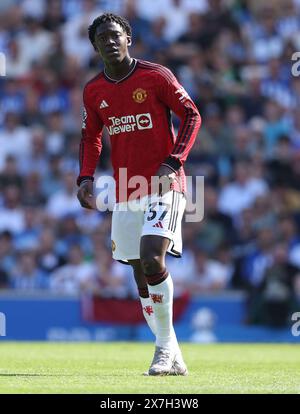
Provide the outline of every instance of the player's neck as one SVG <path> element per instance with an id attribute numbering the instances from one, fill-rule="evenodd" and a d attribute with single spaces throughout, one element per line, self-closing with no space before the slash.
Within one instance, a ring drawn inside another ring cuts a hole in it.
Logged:
<path id="1" fill-rule="evenodd" d="M 123 60 L 123 61 L 118 64 L 111 65 L 107 64 L 105 64 L 105 74 L 110 78 L 117 81 L 127 76 L 132 69 L 134 65 L 134 60 L 130 56 L 126 56 Z"/>

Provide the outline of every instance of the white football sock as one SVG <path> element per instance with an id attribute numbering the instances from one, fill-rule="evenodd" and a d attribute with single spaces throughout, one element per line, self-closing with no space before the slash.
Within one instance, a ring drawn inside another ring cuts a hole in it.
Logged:
<path id="1" fill-rule="evenodd" d="M 154 286 L 148 285 L 149 295 L 151 299 L 155 319 L 156 341 L 157 346 L 169 349 L 173 348 L 174 333 L 173 326 L 173 283 L 172 279 L 170 275 L 163 281 L 159 284 Z"/>
<path id="2" fill-rule="evenodd" d="M 149 298 L 151 297 L 145 298 L 140 297 L 140 302 L 141 300 L 143 314 L 148 325 L 154 335 L 156 336 L 156 330 L 154 313 L 151 299 Z"/>
<path id="3" fill-rule="evenodd" d="M 150 297 L 146 298 L 139 297 L 142 305 L 143 314 L 148 325 L 153 334 L 156 336 L 156 326 L 155 317 L 152 304 Z M 181 353 L 174 328 L 172 326 L 172 346 L 175 352 L 180 363 L 184 362 L 183 361 L 182 353 Z"/>
<path id="4" fill-rule="evenodd" d="M 179 346 L 176 335 L 174 328 L 173 326 L 172 328 L 172 345 L 174 350 L 177 357 L 176 359 L 178 359 L 179 357 L 180 362 L 184 360 L 183 359 L 181 351 L 179 347 Z"/>

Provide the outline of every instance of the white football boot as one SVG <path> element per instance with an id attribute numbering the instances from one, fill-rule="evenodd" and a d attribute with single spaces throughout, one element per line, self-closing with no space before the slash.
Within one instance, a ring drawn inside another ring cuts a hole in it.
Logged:
<path id="1" fill-rule="evenodd" d="M 188 370 L 186 365 L 183 359 L 180 349 L 178 347 L 178 351 L 176 352 L 175 359 L 174 361 L 171 369 L 169 375 L 180 376 L 187 376 L 188 374 Z"/>
<path id="2" fill-rule="evenodd" d="M 174 350 L 170 349 L 163 348 L 158 346 L 156 346 L 154 356 L 150 367 L 148 373 L 148 375 L 153 376 L 157 376 L 170 375 L 171 370 L 173 366 L 173 364 L 175 360 L 175 355 Z"/>

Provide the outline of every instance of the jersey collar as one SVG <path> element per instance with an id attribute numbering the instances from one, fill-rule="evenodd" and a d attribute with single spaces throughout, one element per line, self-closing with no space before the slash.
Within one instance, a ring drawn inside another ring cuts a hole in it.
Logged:
<path id="1" fill-rule="evenodd" d="M 105 79 L 110 82 L 113 83 L 117 84 L 120 83 L 128 78 L 133 74 L 136 69 L 137 65 L 137 60 L 133 58 L 133 62 L 134 62 L 133 66 L 127 74 L 122 78 L 117 80 L 110 77 L 106 74 L 105 69 L 103 71 Z"/>

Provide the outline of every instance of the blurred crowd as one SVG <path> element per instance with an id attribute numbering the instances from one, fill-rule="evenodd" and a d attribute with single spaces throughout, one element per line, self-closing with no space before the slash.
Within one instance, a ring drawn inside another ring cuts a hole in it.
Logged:
<path id="1" fill-rule="evenodd" d="M 196 295 L 228 289 L 241 289 L 249 292 L 250 320 L 259 320 L 262 308 L 272 313 L 274 303 L 285 309 L 293 304 L 300 296 L 300 77 L 292 75 L 292 54 L 300 49 L 300 0 L 275 0 L 271 2 L 236 0 L 2 0 L 0 6 L 0 49 L 6 56 L 6 76 L 0 79 L 1 110 L 0 115 L 0 287 L 25 290 L 46 289 L 60 293 L 76 293 L 87 290 L 106 296 L 122 297 L 136 294 L 130 268 L 112 261 L 110 250 L 110 213 L 83 210 L 77 200 L 75 183 L 78 172 L 78 148 L 80 139 L 83 85 L 103 68 L 88 39 L 87 28 L 95 17 L 106 10 L 127 16 L 133 30 L 131 56 L 166 65 L 172 70 L 197 104 L 204 122 L 186 166 L 187 175 L 205 176 L 205 218 L 200 223 L 183 223 L 184 254 L 182 260 L 170 259 L 168 264 L 175 282 L 177 295 L 187 290 Z M 103 150 L 96 175 L 110 174 L 109 141 L 105 132 Z"/>

